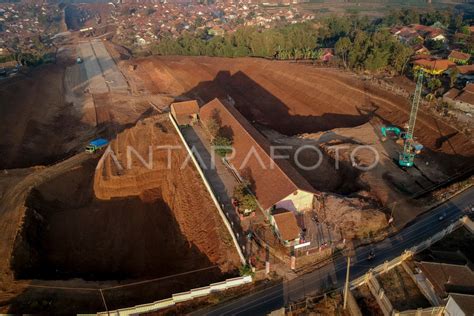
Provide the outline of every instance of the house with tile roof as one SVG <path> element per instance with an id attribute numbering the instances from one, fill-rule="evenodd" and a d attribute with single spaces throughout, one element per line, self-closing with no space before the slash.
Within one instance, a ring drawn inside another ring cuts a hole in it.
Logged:
<path id="1" fill-rule="evenodd" d="M 270 221 L 274 229 L 274 231 L 277 236 L 284 245 L 288 247 L 293 246 L 299 243 L 301 230 L 299 227 L 294 213 L 290 211 L 283 209 L 275 209 L 271 217 Z"/>
<path id="2" fill-rule="evenodd" d="M 178 125 L 183 126 L 192 125 L 198 118 L 199 110 L 199 106 L 196 100 L 189 101 L 177 102 L 171 104 L 170 109 L 171 113 L 173 117 L 176 121 Z"/>
<path id="3" fill-rule="evenodd" d="M 474 315 L 474 295 L 460 294 L 455 294 L 453 293 L 449 295 L 446 305 L 444 315 L 449 316 L 469 316 Z"/>
<path id="4" fill-rule="evenodd" d="M 470 113 L 474 113 L 474 83 L 470 83 L 472 84 L 468 84 L 461 90 L 454 88 L 451 89 L 443 95 L 443 101 L 449 104 L 455 108 L 464 112 Z"/>
<path id="5" fill-rule="evenodd" d="M 457 78 L 461 80 L 470 81 L 474 81 L 474 64 L 472 65 L 462 65 L 456 66 L 456 68 L 458 72 Z"/>
<path id="6" fill-rule="evenodd" d="M 474 294 L 474 272 L 466 265 L 462 265 L 423 261 L 417 264 L 422 272 L 431 288 L 441 300 L 447 297 L 451 293 L 470 294 Z"/>
<path id="7" fill-rule="evenodd" d="M 443 59 L 444 60 L 440 60 L 432 59 L 434 60 L 423 59 L 420 59 L 413 61 L 413 68 L 415 71 L 419 70 L 423 70 L 423 71 L 432 75 L 439 75 L 443 73 L 451 67 L 456 65 L 455 63 L 449 60 Z"/>
<path id="8" fill-rule="evenodd" d="M 297 213 L 308 211 L 314 209 L 315 197 L 318 193 L 307 181 L 287 160 L 280 157 L 277 151 L 263 135 L 232 105 L 224 100 L 215 99 L 201 107 L 199 115 L 205 126 L 207 121 L 214 119 L 226 133 L 233 141 L 233 152 L 225 158 L 235 173 L 242 179 L 248 181 L 260 207 L 270 217 L 273 211 L 280 208 Z"/>
<path id="9" fill-rule="evenodd" d="M 448 60 L 449 60 L 457 64 L 464 65 L 468 64 L 469 61 L 471 57 L 471 55 L 467 53 L 459 52 L 461 51 L 452 50 L 449 56 L 448 55 Z"/>

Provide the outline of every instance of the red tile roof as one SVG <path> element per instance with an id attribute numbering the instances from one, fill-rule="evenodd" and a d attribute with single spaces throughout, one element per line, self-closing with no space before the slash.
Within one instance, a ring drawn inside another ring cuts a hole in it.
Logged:
<path id="1" fill-rule="evenodd" d="M 200 118 L 204 121 L 214 118 L 219 121 L 222 127 L 228 130 L 232 134 L 235 156 L 229 161 L 236 169 L 242 177 L 249 181 L 259 203 L 264 210 L 268 209 L 291 194 L 299 190 L 316 193 L 315 189 L 293 168 L 287 160 L 283 159 L 271 160 L 271 146 L 268 140 L 254 128 L 242 114 L 233 106 L 226 102 L 222 102 L 218 99 L 214 99 L 205 105 L 200 110 Z"/>
<path id="2" fill-rule="evenodd" d="M 273 217 L 280 235 L 280 238 L 285 241 L 291 241 L 299 237 L 300 237 L 300 229 L 297 223 L 295 215 L 291 212 L 286 210 L 280 210 L 275 214 L 273 214 Z"/>
<path id="3" fill-rule="evenodd" d="M 425 275 L 433 285 L 437 293 L 442 297 L 453 288 L 460 289 L 465 289 L 467 288 L 474 289 L 474 273 L 467 266 L 450 264 L 431 262 L 421 262 L 419 265 Z"/>
<path id="4" fill-rule="evenodd" d="M 460 74 L 466 75 L 469 74 L 474 74 L 474 63 L 473 65 L 469 65 L 457 66 L 457 68 Z"/>
<path id="5" fill-rule="evenodd" d="M 421 66 L 427 69 L 434 70 L 442 71 L 447 70 L 450 66 L 454 66 L 455 64 L 454 62 L 447 60 L 434 60 L 421 59 L 414 61 L 414 64 Z"/>
<path id="6" fill-rule="evenodd" d="M 193 116 L 198 114 L 199 112 L 199 106 L 197 102 L 198 101 L 192 100 L 191 101 L 187 101 L 172 103 L 171 106 L 170 105 L 173 115 L 178 123 L 178 124 L 183 125 L 185 125 L 190 124 L 193 119 Z"/>
<path id="7" fill-rule="evenodd" d="M 470 54 L 464 53 L 459 51 L 453 50 L 448 57 L 449 58 L 451 58 L 459 60 L 469 60 L 471 56 Z"/>
<path id="8" fill-rule="evenodd" d="M 190 101 L 176 102 L 171 104 L 171 107 L 175 109 L 174 110 L 176 114 L 198 114 L 199 112 L 199 106 L 196 100 L 192 100 Z"/>
<path id="9" fill-rule="evenodd" d="M 455 101 L 463 102 L 474 106 L 474 84 L 468 84 L 464 89 L 460 91 L 460 90 L 454 88 L 449 90 L 444 96 L 445 97 L 449 98 Z"/>

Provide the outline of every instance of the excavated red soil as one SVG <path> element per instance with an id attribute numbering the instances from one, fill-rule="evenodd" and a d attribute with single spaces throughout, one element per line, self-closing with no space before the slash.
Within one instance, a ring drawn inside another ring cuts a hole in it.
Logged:
<path id="1" fill-rule="evenodd" d="M 16 280 L 29 282 L 34 279 L 34 284 L 45 286 L 38 288 L 13 283 L 7 285 L 12 298 L 3 310 L 7 312 L 39 312 L 62 313 L 95 312 L 105 309 L 97 291 L 79 292 L 73 297 L 69 295 L 74 292 L 47 288 L 59 284 L 69 287 L 101 287 L 171 276 L 151 282 L 103 291 L 109 308 L 114 309 L 145 303 L 168 297 L 175 293 L 210 284 L 236 275 L 240 260 L 230 235 L 191 161 L 186 162 L 187 153 L 166 114 L 139 121 L 136 126 L 121 132 L 111 146 L 118 163 L 114 162 L 111 154 L 97 155 L 79 154 L 75 164 L 69 164 L 49 178 L 35 182 L 24 203 L 25 217 L 15 240 L 11 261 L 11 268 Z M 142 164 L 134 152 L 129 163 L 127 165 L 127 148 L 132 148 L 148 162 L 148 147 L 153 149 L 153 165 L 150 170 Z M 172 151 L 169 169 L 167 161 L 167 151 L 155 148 L 162 145 L 182 146 Z M 38 306 L 38 302 L 48 304 Z"/>
<path id="2" fill-rule="evenodd" d="M 281 62 L 247 58 L 235 59 L 200 57 L 155 57 L 127 62 L 137 65 L 135 74 L 141 78 L 148 89 L 156 93 L 182 94 L 206 102 L 216 97 L 226 98 L 229 96 L 236 101 L 236 106 L 250 121 L 255 122 L 287 135 L 310 133 L 344 127 L 354 127 L 375 119 L 378 123 L 402 125 L 407 122 L 409 114 L 409 104 L 408 100 L 374 87 L 351 74 L 332 69 L 323 69 L 286 62 Z M 426 152 L 442 166 L 447 174 L 461 170 L 471 164 L 474 153 L 474 147 L 470 139 L 444 123 L 420 110 L 415 133 L 418 140 L 427 148 Z"/>
<path id="3" fill-rule="evenodd" d="M 224 272 L 233 271 L 239 263 L 236 251 L 218 213 L 192 164 L 180 168 L 186 157 L 184 148 L 173 151 L 171 167 L 168 171 L 165 160 L 168 152 L 156 149 L 153 170 L 143 167 L 135 156 L 129 170 L 126 161 L 126 146 L 133 146 L 142 156 L 149 146 L 161 144 L 180 145 L 178 137 L 166 116 L 160 118 L 150 119 L 120 134 L 112 146 L 118 160 L 126 169 L 117 173 L 112 170 L 115 166 L 110 155 L 105 155 L 97 168 L 98 159 L 90 159 L 73 169 L 35 188 L 28 197 L 23 239 L 16 242 L 13 264 L 17 276 L 23 278 L 46 278 L 61 279 L 77 277 L 93 280 L 147 278 L 164 276 L 216 265 Z"/>
<path id="4" fill-rule="evenodd" d="M 65 103 L 63 83 L 64 67 L 57 65 L 48 65 L 32 71 L 26 76 L 20 75 L 16 78 L 0 82 L 0 169 L 21 168 L 39 164 L 49 164 L 66 155 L 71 149 L 70 142 L 74 141 L 72 130 L 80 130 L 83 124 L 73 117 L 70 112 L 70 106 Z"/>

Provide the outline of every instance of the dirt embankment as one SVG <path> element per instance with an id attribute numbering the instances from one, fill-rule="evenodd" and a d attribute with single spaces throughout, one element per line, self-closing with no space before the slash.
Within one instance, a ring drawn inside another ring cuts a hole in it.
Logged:
<path id="1" fill-rule="evenodd" d="M 236 106 L 248 119 L 286 135 L 320 132 L 336 128 L 355 127 L 370 121 L 380 124 L 392 124 L 402 126 L 408 121 L 410 101 L 374 87 L 351 74 L 332 69 L 323 69 L 286 62 L 279 62 L 248 58 L 234 59 L 199 57 L 155 57 L 129 62 L 137 66 L 135 72 L 142 80 L 147 89 L 156 93 L 182 94 L 206 102 L 216 97 L 226 98 L 230 96 L 235 100 Z M 427 149 L 427 153 L 437 160 L 447 174 L 460 170 L 471 164 L 474 156 L 474 146 L 471 139 L 421 110 L 419 114 L 415 134 L 417 138 Z"/>
<path id="2" fill-rule="evenodd" d="M 134 160 L 127 166 L 127 146 L 131 146 L 148 161 L 148 146 L 166 145 L 179 146 L 179 139 L 168 119 L 164 116 L 160 118 L 148 119 L 119 135 L 111 145 L 117 160 L 125 169 L 118 168 L 110 155 L 104 156 L 103 163 L 96 169 L 98 159 L 92 159 L 56 178 L 35 188 L 29 195 L 26 202 L 27 212 L 22 234 L 17 238 L 12 265 L 18 278 L 64 279 L 78 277 L 90 280 L 125 279 L 158 277 L 216 265 L 225 273 L 235 270 L 240 263 L 230 238 L 194 167 L 190 163 L 180 169 L 187 156 L 184 148 L 174 150 L 171 156 L 171 169 L 167 169 L 167 151 L 154 149 L 151 170 L 145 167 L 133 153 L 129 158 Z"/>
<path id="3" fill-rule="evenodd" d="M 191 243 L 195 244 L 199 250 L 206 254 L 211 261 L 220 265 L 224 270 L 233 269 L 239 261 L 229 235 L 225 228 L 211 199 L 169 120 L 164 115 L 150 118 L 138 123 L 135 127 L 120 133 L 111 145 L 116 161 L 109 155 L 104 156 L 95 174 L 94 191 L 97 197 L 101 199 L 112 199 L 127 196 L 137 196 L 143 201 L 153 201 L 161 198 L 172 210 L 181 230 Z"/>
<path id="4" fill-rule="evenodd" d="M 327 203 L 337 222 L 339 218 L 346 218 L 352 203 L 362 209 L 375 211 L 381 207 L 391 208 L 395 201 L 398 208 L 394 211 L 396 224 L 402 226 L 426 207 L 409 198 L 414 194 L 427 189 L 472 166 L 474 147 L 473 140 L 420 109 L 415 132 L 416 139 L 426 147 L 416 161 L 416 167 L 406 171 L 399 168 L 397 162 L 401 147 L 392 140 L 382 142 L 380 132 L 381 125 L 397 125 L 402 127 L 409 119 L 410 101 L 382 90 L 350 73 L 328 68 L 317 68 L 300 64 L 248 58 L 233 59 L 202 57 L 154 57 L 124 62 L 125 69 L 130 69 L 129 76 L 136 84 L 153 92 L 198 99 L 202 104 L 216 97 L 233 100 L 237 109 L 276 145 L 289 145 L 293 146 L 287 153 L 294 155 L 297 148 L 306 145 L 314 145 L 322 151 L 322 163 L 317 169 L 308 171 L 301 168 L 290 159 L 296 169 L 318 190 L 328 193 L 338 199 L 354 198 L 353 202 L 345 201 L 349 210 L 342 212 L 338 202 Z M 377 151 L 379 160 L 375 168 L 365 172 L 354 168 L 351 153 L 356 150 L 354 157 L 356 164 L 368 166 L 376 159 L 372 151 L 356 151 L 359 145 L 370 146 Z M 304 166 L 316 164 L 320 156 L 309 150 L 299 153 Z M 386 221 L 376 220 L 378 228 L 386 225 Z M 379 218 L 380 212 L 373 215 Z M 352 212 L 355 217 L 362 216 Z M 340 148 L 339 156 L 335 153 Z"/>
<path id="5" fill-rule="evenodd" d="M 70 105 L 65 103 L 63 83 L 64 69 L 63 65 L 48 65 L 32 71 L 25 76 L 21 75 L 16 78 L 9 80 L 0 83 L 0 132 L 1 136 L 0 141 L 0 169 L 20 168 L 40 164 L 49 164 L 65 156 L 79 145 L 75 139 L 75 131 L 88 128 L 72 115 Z"/>

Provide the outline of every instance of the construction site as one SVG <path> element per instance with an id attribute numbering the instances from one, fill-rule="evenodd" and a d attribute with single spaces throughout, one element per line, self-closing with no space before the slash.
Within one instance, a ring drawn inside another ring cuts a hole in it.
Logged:
<path id="1" fill-rule="evenodd" d="M 170 103 L 195 99 L 200 107 L 215 99 L 230 100 L 238 111 L 270 144 L 287 146 L 286 152 L 291 158 L 299 146 L 311 145 L 319 148 L 323 154 L 321 164 L 316 170 L 305 170 L 288 158 L 289 163 L 320 197 L 319 219 L 338 231 L 344 231 L 344 238 L 361 238 L 383 232 L 390 226 L 397 231 L 428 209 L 424 193 L 440 186 L 449 185 L 451 180 L 470 175 L 474 154 L 474 145 L 471 136 L 431 114 L 423 107 L 418 110 L 413 138 L 424 147 L 415 158 L 413 167 L 403 168 L 397 163 L 403 146 L 390 135 L 384 139 L 380 128 L 393 125 L 403 130 L 409 119 L 412 100 L 381 89 L 356 75 L 342 70 L 254 58 L 158 57 L 124 60 L 121 49 L 106 41 L 75 39 L 61 44 L 56 64 L 44 66 L 0 84 L 0 151 L 0 231 L 0 313 L 96 312 L 111 309 L 146 303 L 238 275 L 238 270 L 242 263 L 232 238 L 195 165 L 187 163 L 187 152 L 168 115 Z M 96 137 L 106 138 L 114 155 L 84 153 L 84 147 Z M 361 166 L 370 166 L 376 159 L 372 150 L 353 150 L 360 146 L 370 146 L 377 151 L 379 160 L 375 167 L 365 171 L 354 167 L 354 160 Z M 148 168 L 139 159 L 129 160 L 130 145 L 141 157 L 152 157 L 153 168 Z M 315 152 L 306 152 L 299 158 L 308 166 L 319 160 Z M 156 148 L 160 145 L 182 146 L 170 153 Z M 154 279 L 159 281 L 142 284 L 138 282 Z"/>

